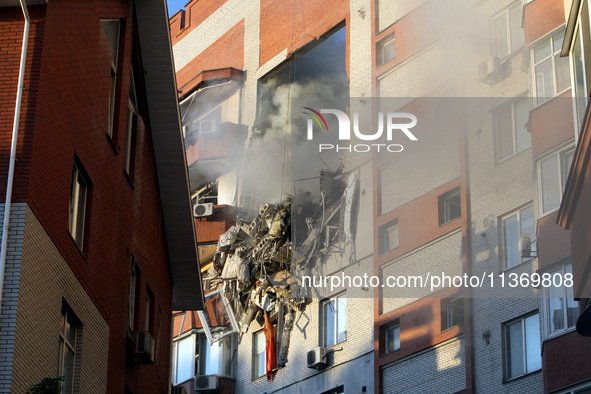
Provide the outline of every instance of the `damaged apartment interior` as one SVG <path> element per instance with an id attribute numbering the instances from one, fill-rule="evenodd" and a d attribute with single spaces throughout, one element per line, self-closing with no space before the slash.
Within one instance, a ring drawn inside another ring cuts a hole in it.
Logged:
<path id="1" fill-rule="evenodd" d="M 241 111 L 245 76 L 242 71 L 232 68 L 204 71 L 180 90 L 181 113 L 194 209 L 195 224 L 207 310 L 200 312 L 178 311 L 174 317 L 173 383 L 177 385 L 196 377 L 195 386 L 231 388 L 238 349 L 244 335 L 262 329 L 254 338 L 255 355 L 253 378 L 265 376 L 271 381 L 289 361 L 290 338 L 294 329 L 306 330 L 305 319 L 315 319 L 305 313 L 314 296 L 310 288 L 302 287 L 301 277 L 327 264 L 333 254 L 339 260 L 351 258 L 343 252 L 351 243 L 355 227 L 352 218 L 357 204 L 358 176 L 355 172 L 347 173 L 338 159 L 324 159 L 322 168 L 292 168 L 292 154 L 299 141 L 290 131 L 291 103 L 294 98 L 328 96 L 347 98 L 349 91 L 345 62 L 345 28 L 341 24 L 324 37 L 298 52 L 258 81 L 257 118 L 252 127 L 242 124 Z M 328 344 L 336 344 L 346 337 L 345 316 L 339 317 L 339 308 L 346 307 L 346 296 L 322 305 L 333 324 L 322 334 Z M 308 357 L 308 366 L 317 370 L 327 366 L 327 354 L 313 351 Z"/>

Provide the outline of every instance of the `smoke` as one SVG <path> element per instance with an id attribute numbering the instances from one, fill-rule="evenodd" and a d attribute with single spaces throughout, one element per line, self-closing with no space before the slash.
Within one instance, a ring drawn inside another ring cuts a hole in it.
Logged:
<path id="1" fill-rule="evenodd" d="M 349 92 L 345 63 L 345 29 L 342 28 L 307 52 L 298 54 L 288 62 L 261 80 L 259 108 L 260 114 L 255 133 L 248 146 L 242 169 L 242 194 L 250 201 L 244 201 L 250 211 L 256 209 L 260 203 L 281 201 L 288 195 L 294 195 L 293 181 L 297 179 L 318 176 L 321 168 L 327 168 L 321 161 L 298 161 L 297 154 L 305 137 L 304 131 L 308 117 L 302 113 L 301 102 L 313 108 L 320 98 L 339 98 L 347 100 Z"/>

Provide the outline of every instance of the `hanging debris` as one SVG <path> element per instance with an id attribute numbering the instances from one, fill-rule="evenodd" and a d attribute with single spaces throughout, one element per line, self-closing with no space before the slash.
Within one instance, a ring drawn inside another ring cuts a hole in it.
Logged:
<path id="1" fill-rule="evenodd" d="M 221 306 L 231 322 L 221 329 L 228 331 L 246 333 L 254 319 L 264 328 L 267 346 L 267 376 L 270 381 L 276 368 L 285 366 L 288 360 L 290 338 L 297 312 L 305 307 L 305 298 L 310 296 L 309 290 L 301 287 L 301 276 L 309 273 L 326 255 L 330 247 L 337 242 L 351 242 L 353 238 L 352 218 L 357 188 L 357 173 L 344 174 L 322 171 L 320 178 L 320 196 L 317 203 L 310 191 L 294 202 L 289 198 L 278 204 L 265 203 L 261 205 L 256 217 L 249 221 L 239 220 L 219 238 L 213 260 L 213 267 L 209 271 L 210 288 L 215 289 L 222 301 Z M 222 335 L 213 335 L 214 330 L 205 314 L 199 315 L 212 343 L 219 339 Z M 273 323 L 277 324 L 276 337 L 272 328 Z M 292 217 L 292 205 L 295 211 Z"/>

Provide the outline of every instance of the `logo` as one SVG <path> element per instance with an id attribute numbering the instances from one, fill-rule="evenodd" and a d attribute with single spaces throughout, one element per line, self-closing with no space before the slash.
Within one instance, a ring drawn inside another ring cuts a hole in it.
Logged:
<path id="1" fill-rule="evenodd" d="M 353 123 L 347 113 L 340 110 L 332 109 L 321 109 L 319 112 L 309 107 L 302 107 L 311 112 L 303 112 L 311 117 L 307 121 L 307 140 L 314 140 L 314 121 L 321 128 L 319 130 L 328 132 L 328 125 L 322 114 L 330 114 L 335 115 L 338 123 L 338 141 L 351 141 L 351 129 L 356 139 L 363 141 L 377 141 L 384 138 L 383 137 L 385 131 L 385 142 L 392 142 L 395 133 L 402 133 L 411 141 L 418 141 L 415 135 L 409 130 L 417 125 L 417 119 L 415 115 L 410 113 L 400 112 L 379 113 L 377 121 L 378 125 L 378 129 L 375 133 L 366 134 L 360 130 L 359 119 L 359 113 L 353 113 Z M 369 144 L 347 144 L 342 146 L 337 144 L 319 144 L 319 152 L 330 150 L 334 150 L 338 152 L 344 150 L 351 152 L 363 152 L 376 151 L 401 152 L 405 148 L 400 144 L 373 143 Z"/>

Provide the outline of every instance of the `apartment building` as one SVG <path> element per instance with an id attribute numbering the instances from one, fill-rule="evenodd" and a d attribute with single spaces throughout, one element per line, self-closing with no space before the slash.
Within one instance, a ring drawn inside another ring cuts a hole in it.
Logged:
<path id="1" fill-rule="evenodd" d="M 160 1 L 6 1 L 0 1 L 0 117 L 2 169 L 0 176 L 3 219 L 2 257 L 0 261 L 2 290 L 0 321 L 0 392 L 23 393 L 36 384 L 61 377 L 63 393 L 166 393 L 169 389 L 171 314 L 173 309 L 197 310 L 204 307 L 191 209 L 165 4 Z"/>
<path id="2" fill-rule="evenodd" d="M 404 140 L 404 153 L 344 154 L 341 172 L 357 176 L 354 235 L 336 258 L 327 237 L 324 274 L 352 275 L 361 271 L 380 278 L 380 284 L 392 276 L 443 274 L 495 279 L 493 286 L 444 286 L 433 289 L 353 288 L 321 292 L 297 312 L 286 364 L 265 381 L 265 336 L 258 322 L 236 330 L 227 342 L 226 369 L 212 373 L 235 379 L 235 392 L 502 392 L 582 392 L 591 382 L 591 371 L 583 360 L 590 344 L 573 330 L 582 305 L 564 279 L 577 270 L 569 234 L 555 224 L 582 119 L 577 113 L 581 94 L 571 88 L 584 62 L 569 61 L 566 41 L 575 40 L 574 26 L 589 22 L 568 22 L 575 15 L 588 15 L 585 1 L 568 4 L 554 0 L 449 3 L 430 1 L 228 2 L 191 1 L 169 20 L 188 151 L 218 146 L 229 135 L 222 126 L 214 137 L 211 124 L 237 123 L 235 139 L 246 142 L 239 158 L 222 159 L 225 170 L 209 171 L 210 161 L 196 158 L 191 179 L 210 177 L 192 184 L 193 191 L 206 190 L 207 182 L 217 184 L 217 194 L 232 196 L 223 200 L 238 207 L 238 221 L 253 219 L 240 213 L 256 211 L 261 203 L 279 203 L 287 192 L 297 194 L 302 160 L 285 161 L 285 148 L 295 154 L 294 126 L 289 124 L 294 108 L 313 97 L 338 97 L 348 84 L 349 114 L 362 110 L 372 115 L 399 110 L 417 115 L 417 144 Z M 331 358 L 319 371 L 308 367 L 307 353 L 324 347 Z M 194 376 L 210 375 L 201 367 L 204 351 L 196 363 L 191 352 L 189 371 L 172 384 L 182 385 Z M 558 278 L 556 284 L 524 282 L 511 287 L 499 278 Z M 207 336 L 197 320 L 190 330 L 194 343 Z M 195 227 L 209 228 L 216 220 L 202 218 Z M 185 338 L 175 330 L 175 348 Z M 185 362 L 175 356 L 173 370 Z M 201 144 L 202 138 L 210 138 L 209 146 Z"/>

